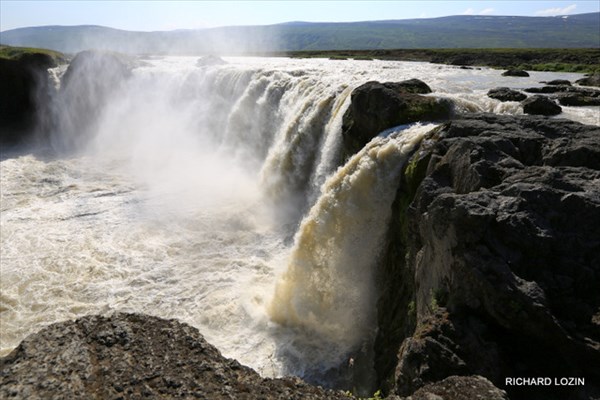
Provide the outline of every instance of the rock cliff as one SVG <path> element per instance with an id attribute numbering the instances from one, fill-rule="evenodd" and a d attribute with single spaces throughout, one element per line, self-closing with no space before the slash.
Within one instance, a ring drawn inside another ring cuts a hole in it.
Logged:
<path id="1" fill-rule="evenodd" d="M 395 203 L 387 253 L 382 264 L 381 295 L 378 306 L 379 332 L 375 347 L 380 386 L 401 395 L 410 394 L 423 385 L 441 380 L 450 375 L 480 374 L 507 391 L 511 399 L 544 399 L 551 395 L 567 399 L 586 399 L 599 393 L 600 367 L 600 226 L 593 221 L 600 221 L 600 128 L 568 121 L 536 117 L 478 114 L 460 117 L 439 127 L 425 139 L 406 167 Z M 586 377 L 585 387 L 526 387 L 504 386 L 505 378 L 514 376 Z"/>
<path id="2" fill-rule="evenodd" d="M 12 144 L 28 140 L 43 116 L 49 103 L 49 85 L 47 69 L 55 66 L 59 63 L 66 60 L 58 53 L 41 50 L 39 52 L 34 49 L 25 49 L 1 46 L 0 51 L 0 143 Z"/>

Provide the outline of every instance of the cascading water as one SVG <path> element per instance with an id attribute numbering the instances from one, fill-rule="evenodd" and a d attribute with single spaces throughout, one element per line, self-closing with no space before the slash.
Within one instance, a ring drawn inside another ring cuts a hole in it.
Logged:
<path id="1" fill-rule="evenodd" d="M 532 73 L 531 78 L 502 78 L 497 70 L 466 71 L 451 67 L 419 63 L 243 58 L 230 58 L 227 65 L 198 67 L 194 58 L 170 57 L 147 60 L 129 74 L 101 75 L 84 68 L 57 92 L 53 106 L 58 116 L 52 144 L 60 153 L 38 149 L 18 154 L 3 154 L 0 166 L 1 229 L 0 352 L 4 355 L 26 336 L 47 324 L 91 313 L 119 311 L 139 312 L 179 319 L 197 328 L 224 353 L 268 376 L 295 373 L 325 384 L 357 382 L 351 371 L 340 367 L 351 357 L 363 360 L 368 375 L 369 338 L 373 333 L 374 301 L 372 274 L 405 154 L 429 128 L 415 126 L 402 133 L 376 139 L 341 167 L 341 122 L 353 88 L 369 80 L 396 81 L 417 77 L 429 83 L 435 94 L 451 97 L 464 109 L 510 113 L 522 113 L 517 103 L 505 105 L 484 96 L 489 88 L 500 86 L 539 86 L 538 81 L 576 78 L 574 74 Z M 566 116 L 599 125 L 597 109 L 564 107 Z M 114 79 L 119 82 L 106 91 L 102 84 Z"/>
<path id="2" fill-rule="evenodd" d="M 377 137 L 335 172 L 323 185 L 319 198 L 299 227 L 285 273 L 278 282 L 270 308 L 270 315 L 274 321 L 297 331 L 294 339 L 296 351 L 303 356 L 294 363 L 294 368 L 290 372 L 304 375 L 316 373 L 309 370 L 315 367 L 317 376 L 343 365 L 348 357 L 368 359 L 368 350 L 375 331 L 375 312 L 374 273 L 379 252 L 382 247 L 401 170 L 410 152 L 434 125 L 417 125 L 386 137 Z M 371 371 L 364 367 L 355 379 L 359 380 Z M 369 382 L 353 382 L 354 376 L 345 379 L 351 382 L 367 386 Z"/>

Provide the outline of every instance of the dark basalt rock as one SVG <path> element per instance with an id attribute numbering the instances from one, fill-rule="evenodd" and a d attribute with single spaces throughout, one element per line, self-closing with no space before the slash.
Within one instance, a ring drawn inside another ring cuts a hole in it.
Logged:
<path id="1" fill-rule="evenodd" d="M 565 86 L 546 86 L 542 87 L 536 87 L 528 88 L 524 89 L 525 92 L 530 93 L 536 93 L 549 94 L 554 93 L 563 92 L 567 89 L 566 88 Z"/>
<path id="2" fill-rule="evenodd" d="M 56 60 L 48 54 L 38 53 L 26 53 L 15 59 L 0 58 L 0 143 L 7 144 L 12 144 L 28 140 L 35 129 L 49 101 L 48 94 L 49 83 L 47 69 L 56 66 Z"/>
<path id="3" fill-rule="evenodd" d="M 481 375 L 506 392 L 512 400 L 583 399 L 597 398 L 600 394 L 600 233 L 600 175 L 600 127 L 583 125 L 572 121 L 540 117 L 473 114 L 457 118 L 432 131 L 423 141 L 407 164 L 393 209 L 387 250 L 381 264 L 381 296 L 378 303 L 378 334 L 375 345 L 375 361 L 380 387 L 405 397 L 428 384 L 438 382 L 451 375 Z M 586 386 L 506 386 L 505 377 L 584 377 Z"/>
<path id="4" fill-rule="evenodd" d="M 563 109 L 552 100 L 545 96 L 533 96 L 528 98 L 522 102 L 523 109 L 526 114 L 541 115 L 550 116 L 560 114 Z"/>
<path id="5" fill-rule="evenodd" d="M 582 86 L 591 86 L 600 87 L 600 73 L 595 73 L 578 80 L 574 83 L 576 83 Z"/>
<path id="6" fill-rule="evenodd" d="M 492 89 L 488 91 L 487 96 L 494 99 L 504 102 L 509 101 L 520 101 L 526 99 L 527 95 L 515 90 L 510 89 L 506 87 L 500 87 L 498 88 Z"/>
<path id="7" fill-rule="evenodd" d="M 517 70 L 511 69 L 502 73 L 502 76 L 522 77 L 527 77 L 531 76 L 527 72 L 522 70 Z"/>
<path id="8" fill-rule="evenodd" d="M 589 88 L 568 86 L 566 85 L 562 85 L 558 86 L 547 86 L 539 88 L 528 88 L 524 91 L 531 93 L 542 93 L 551 94 L 551 97 L 558 100 L 561 105 L 570 106 L 593 106 L 600 105 L 600 90 Z"/>
<path id="9" fill-rule="evenodd" d="M 271 379 L 261 378 L 255 371 L 221 355 L 218 350 L 208 343 L 197 330 L 184 323 L 138 314 L 116 314 L 110 317 L 87 316 L 77 320 L 54 324 L 27 338 L 11 353 L 0 360 L 0 397 L 4 399 L 136 399 L 140 398 L 161 399 L 199 398 L 206 399 L 348 399 L 344 394 L 311 386 L 296 378 Z"/>
<path id="10" fill-rule="evenodd" d="M 394 90 L 400 91 L 404 93 L 425 94 L 432 93 L 431 88 L 424 82 L 418 79 L 410 79 L 408 80 L 392 83 L 388 86 L 394 88 Z"/>
<path id="11" fill-rule="evenodd" d="M 542 82 L 540 83 L 544 83 L 547 85 L 556 86 L 560 85 L 571 86 L 571 82 L 567 80 L 557 79 L 558 80 L 554 80 L 546 82 Z"/>
<path id="12" fill-rule="evenodd" d="M 600 106 L 600 91 L 598 91 L 589 95 L 585 93 L 581 92 L 577 92 L 563 93 L 556 96 L 560 104 L 566 106 Z"/>
<path id="13" fill-rule="evenodd" d="M 351 104 L 343 118 L 342 132 L 346 157 L 350 156 L 358 151 L 374 137 L 383 131 L 392 127 L 413 122 L 441 120 L 447 119 L 452 115 L 453 106 L 450 100 L 423 96 L 416 93 L 428 93 L 432 90 L 424 83 L 415 79 L 406 81 L 381 83 L 373 81 L 364 84 L 354 90 L 351 95 Z"/>

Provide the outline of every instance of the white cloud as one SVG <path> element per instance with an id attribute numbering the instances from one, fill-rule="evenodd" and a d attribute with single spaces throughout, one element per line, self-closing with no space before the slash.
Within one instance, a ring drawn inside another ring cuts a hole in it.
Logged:
<path id="1" fill-rule="evenodd" d="M 474 14 L 474 10 L 473 8 L 469 8 L 465 10 L 462 14 L 463 15 L 472 15 Z"/>
<path id="2" fill-rule="evenodd" d="M 542 16 L 550 16 L 567 14 L 571 13 L 575 10 L 577 6 L 576 4 L 573 4 L 563 8 L 551 8 L 535 12 L 535 15 Z"/>
<path id="3" fill-rule="evenodd" d="M 492 14 L 495 10 L 492 8 L 487 8 L 482 10 L 477 14 L 482 15 L 487 15 Z"/>

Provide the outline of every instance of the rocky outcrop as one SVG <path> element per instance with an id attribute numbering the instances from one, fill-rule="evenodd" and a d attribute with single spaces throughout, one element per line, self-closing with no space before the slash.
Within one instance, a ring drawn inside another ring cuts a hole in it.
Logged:
<path id="1" fill-rule="evenodd" d="M 576 81 L 576 83 L 582 86 L 591 86 L 600 87 L 600 73 L 594 73 L 596 74 L 591 74 L 583 78 Z"/>
<path id="2" fill-rule="evenodd" d="M 488 91 L 487 96 L 494 99 L 504 102 L 509 101 L 521 101 L 527 98 L 528 96 L 516 90 L 511 89 L 506 87 L 500 87 L 498 88 L 492 89 Z"/>
<path id="3" fill-rule="evenodd" d="M 223 356 L 201 336 L 196 329 L 177 321 L 136 314 L 116 314 L 109 317 L 89 316 L 73 321 L 54 324 L 27 338 L 11 353 L 0 360 L 0 396 L 4 399 L 135 399 L 139 398 L 160 399 L 190 398 L 211 399 L 348 399 L 344 394 L 313 387 L 296 378 L 272 379 L 261 378 L 255 371 Z"/>
<path id="4" fill-rule="evenodd" d="M 529 77 L 530 75 L 526 71 L 520 70 L 511 69 L 502 73 L 502 76 L 521 77 Z"/>
<path id="5" fill-rule="evenodd" d="M 600 128 L 569 121 L 539 117 L 474 114 L 455 119 L 430 133 L 407 163 L 393 209 L 388 248 L 382 261 L 381 294 L 378 304 L 379 329 L 375 347 L 375 361 L 380 387 L 404 397 L 428 384 L 438 382 L 451 375 L 481 375 L 506 392 L 512 400 L 558 398 L 583 400 L 600 396 L 600 295 L 600 226 L 592 222 L 600 219 Z M 586 386 L 506 386 L 506 377 L 584 377 Z"/>
<path id="6" fill-rule="evenodd" d="M 563 109 L 552 100 L 545 96 L 539 96 L 535 95 L 528 98 L 521 103 L 523 107 L 523 111 L 527 114 L 538 115 L 550 116 L 560 114 Z"/>
<path id="7" fill-rule="evenodd" d="M 420 121 L 444 120 L 450 117 L 453 107 L 450 100 L 424 96 L 419 93 L 428 93 L 432 90 L 424 83 L 415 79 L 406 81 L 381 83 L 373 81 L 364 84 L 354 90 L 351 95 L 351 104 L 343 118 L 342 133 L 346 158 L 358 151 L 374 137 L 386 129 L 400 125 Z"/>
<path id="8" fill-rule="evenodd" d="M 28 139 L 35 129 L 45 110 L 49 101 L 49 85 L 47 69 L 56 66 L 58 62 L 63 61 L 43 52 L 29 52 L 17 53 L 13 58 L 0 58 L 0 143 L 7 144 L 14 144 Z"/>

